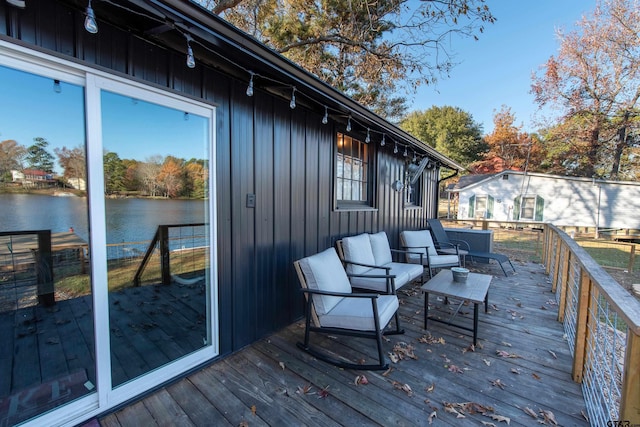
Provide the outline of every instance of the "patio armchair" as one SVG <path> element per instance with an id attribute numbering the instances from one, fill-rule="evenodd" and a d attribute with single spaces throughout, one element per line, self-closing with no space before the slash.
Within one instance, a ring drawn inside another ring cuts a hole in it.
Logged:
<path id="1" fill-rule="evenodd" d="M 345 266 L 346 271 L 349 276 L 352 287 L 380 293 L 395 294 L 397 290 L 417 279 L 423 284 L 423 268 L 415 264 L 402 262 L 393 262 L 393 253 L 404 254 L 408 251 L 391 249 L 386 233 L 382 231 L 374 234 L 365 233 L 355 236 L 346 237 L 336 242 L 337 253 Z M 420 256 L 418 252 L 413 255 Z"/>
<path id="2" fill-rule="evenodd" d="M 501 268 L 506 277 L 508 276 L 507 272 L 502 263 L 509 263 L 515 274 L 516 270 L 508 256 L 498 253 L 472 250 L 468 242 L 462 240 L 450 239 L 447 234 L 440 220 L 436 219 L 427 219 L 430 231 L 436 244 L 445 245 L 456 245 L 464 249 L 459 249 L 461 256 L 464 255 L 464 258 L 469 257 L 473 260 L 475 258 L 482 258 L 490 260 L 492 259 L 496 261 Z"/>
<path id="3" fill-rule="evenodd" d="M 400 238 L 402 248 L 410 251 L 406 256 L 407 262 L 412 263 L 421 263 L 428 271 L 430 279 L 433 275 L 432 270 L 440 268 L 461 266 L 457 247 L 454 247 L 456 252 L 453 254 L 438 254 L 429 230 L 418 230 L 414 231 L 401 231 Z M 421 257 L 414 255 L 417 251 Z"/>
<path id="4" fill-rule="evenodd" d="M 317 358 L 342 368 L 362 370 L 386 370 L 388 366 L 382 347 L 382 334 L 393 317 L 397 328 L 386 333 L 401 333 L 398 313 L 399 303 L 396 295 L 384 295 L 376 293 L 353 293 L 349 279 L 335 249 L 331 248 L 319 253 L 293 262 L 306 300 L 306 314 L 304 343 L 298 342 L 297 346 Z M 335 335 L 345 335 L 376 340 L 378 364 L 365 364 L 353 363 L 330 356 L 327 352 L 311 346 L 310 337 L 311 332 Z"/>

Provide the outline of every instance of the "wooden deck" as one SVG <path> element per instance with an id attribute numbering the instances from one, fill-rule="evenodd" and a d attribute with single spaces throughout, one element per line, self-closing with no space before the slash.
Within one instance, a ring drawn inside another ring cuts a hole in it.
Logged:
<path id="1" fill-rule="evenodd" d="M 471 265 L 471 270 L 495 274 L 489 294 L 489 312 L 480 314 L 478 345 L 472 348 L 470 334 L 440 323 L 430 323 L 428 331 L 423 330 L 423 296 L 416 287 L 401 291 L 401 317 L 406 334 L 390 337 L 386 344 L 387 351 L 395 356 L 406 355 L 386 372 L 342 370 L 313 358 L 295 346 L 303 335 L 303 323 L 299 322 L 234 354 L 98 420 L 101 426 L 229 425 L 234 426 L 293 425 L 326 426 L 388 425 L 411 426 L 421 425 L 490 426 L 529 426 L 541 424 L 568 426 L 586 426 L 584 402 L 580 385 L 571 381 L 571 358 L 561 325 L 556 321 L 557 307 L 543 268 L 536 264 L 516 264 L 517 274 L 505 277 L 497 266 Z M 326 347 L 355 361 L 375 359 L 374 346 L 357 338 L 330 337 L 321 340 Z M 444 305 L 432 296 L 433 314 L 447 315 L 456 305 Z M 472 308 L 463 305 L 457 321 L 472 322 Z M 365 376 L 368 384 L 358 383 L 358 376 Z"/>

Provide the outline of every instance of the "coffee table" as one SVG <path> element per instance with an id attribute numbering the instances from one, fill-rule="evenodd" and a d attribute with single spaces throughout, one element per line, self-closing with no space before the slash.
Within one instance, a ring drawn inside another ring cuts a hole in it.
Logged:
<path id="1" fill-rule="evenodd" d="M 474 304 L 474 311 L 473 328 L 471 328 L 440 319 L 433 318 L 432 321 L 443 323 L 473 332 L 473 343 L 475 346 L 477 341 L 478 319 L 478 304 L 485 302 L 485 313 L 487 312 L 488 294 L 492 276 L 470 272 L 465 283 L 454 282 L 451 270 L 443 269 L 420 288 L 425 293 L 424 306 L 424 329 L 427 329 L 428 311 L 428 302 L 429 294 L 431 293 L 449 298 L 459 298 L 463 300 L 468 300 Z"/>

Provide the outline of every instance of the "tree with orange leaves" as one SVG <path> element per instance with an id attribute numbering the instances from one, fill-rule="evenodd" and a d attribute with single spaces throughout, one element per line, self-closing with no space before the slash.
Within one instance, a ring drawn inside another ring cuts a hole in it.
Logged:
<path id="1" fill-rule="evenodd" d="M 624 178 L 628 169 L 628 162 L 633 160 L 639 145 L 640 125 L 640 11 L 637 0 L 600 0 L 592 16 L 584 16 L 577 26 L 577 30 L 566 34 L 559 30 L 560 49 L 558 55 L 549 59 L 539 74 L 533 76 L 532 92 L 538 105 L 555 107 L 562 114 L 556 125 L 550 128 L 544 138 L 552 155 L 552 164 L 563 169 L 566 174 L 590 177 L 594 175 L 616 179 Z"/>
<path id="2" fill-rule="evenodd" d="M 478 173 L 495 173 L 505 170 L 518 170 L 539 171 L 544 155 L 543 147 L 537 135 L 532 135 L 522 131 L 522 126 L 515 126 L 516 118 L 509 107 L 503 105 L 500 111 L 496 112 L 494 116 L 494 131 L 484 138 L 489 148 L 484 160 L 474 163 L 471 167 Z"/>

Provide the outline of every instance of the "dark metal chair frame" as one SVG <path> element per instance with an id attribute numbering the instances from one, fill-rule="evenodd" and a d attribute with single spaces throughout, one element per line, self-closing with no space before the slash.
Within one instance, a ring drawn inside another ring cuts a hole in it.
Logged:
<path id="1" fill-rule="evenodd" d="M 453 245 L 466 252 L 465 256 L 473 258 L 482 258 L 495 260 L 501 268 L 506 277 L 508 275 L 502 263 L 508 262 L 514 273 L 516 272 L 515 268 L 508 256 L 499 253 L 478 251 L 471 250 L 469 243 L 463 240 L 451 239 L 450 240 L 440 220 L 433 218 L 427 220 L 431 234 L 433 237 L 434 243 L 439 250 L 438 245 Z M 458 246 L 464 246 L 461 248 Z"/>

